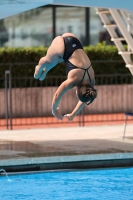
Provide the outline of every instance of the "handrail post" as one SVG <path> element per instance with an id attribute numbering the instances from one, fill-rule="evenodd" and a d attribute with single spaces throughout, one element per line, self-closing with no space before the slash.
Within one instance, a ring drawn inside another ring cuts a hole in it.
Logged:
<path id="1" fill-rule="evenodd" d="M 6 70 L 5 73 L 5 100 L 6 104 L 5 102 L 6 117 L 6 127 L 8 130 L 8 117 L 10 117 L 10 128 L 12 131 L 12 89 L 11 76 L 11 72 L 10 70 Z M 8 106 L 8 75 L 9 77 L 9 109 Z"/>
<path id="2" fill-rule="evenodd" d="M 8 93 L 7 80 L 7 75 L 9 72 L 10 71 L 5 71 L 5 109 L 6 113 L 5 111 L 6 115 L 5 114 L 6 121 L 6 127 L 8 130 Z"/>
<path id="3" fill-rule="evenodd" d="M 80 111 L 79 118 L 79 126 L 84 126 L 84 108 Z"/>
<path id="4" fill-rule="evenodd" d="M 84 107 L 81 112 L 81 113 L 82 119 L 81 117 L 82 126 L 84 126 Z"/>

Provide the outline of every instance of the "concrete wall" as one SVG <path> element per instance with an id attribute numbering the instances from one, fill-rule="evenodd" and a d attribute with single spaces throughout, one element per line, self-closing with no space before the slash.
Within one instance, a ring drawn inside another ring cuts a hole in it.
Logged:
<path id="1" fill-rule="evenodd" d="M 57 89 L 57 87 L 41 87 L 43 88 L 37 87 L 39 88 L 13 88 L 12 91 L 12 107 L 13 117 L 26 117 L 41 116 L 45 116 L 52 115 L 51 112 L 51 107 L 52 99 L 54 94 Z M 115 85 L 101 86 L 97 86 L 98 94 L 98 96 L 96 100 L 90 105 L 85 107 L 85 114 L 92 113 L 115 113 L 131 111 L 133 110 L 133 86 L 125 84 L 126 85 Z M 71 112 L 75 106 L 78 101 L 75 90 L 77 88 L 73 88 L 73 89 L 67 92 L 62 99 L 62 100 L 59 107 L 63 115 L 64 114 Z M 5 117 L 5 93 L 4 89 L 0 89 L 0 118 Z"/>

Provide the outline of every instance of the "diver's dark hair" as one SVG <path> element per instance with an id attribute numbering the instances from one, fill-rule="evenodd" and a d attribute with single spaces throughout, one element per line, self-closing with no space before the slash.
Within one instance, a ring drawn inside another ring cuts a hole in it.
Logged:
<path id="1" fill-rule="evenodd" d="M 82 83 L 78 85 L 77 88 L 77 95 L 80 101 L 86 103 L 88 105 L 94 101 L 94 100 L 97 96 L 97 90 L 93 88 L 90 84 L 86 83 Z"/>

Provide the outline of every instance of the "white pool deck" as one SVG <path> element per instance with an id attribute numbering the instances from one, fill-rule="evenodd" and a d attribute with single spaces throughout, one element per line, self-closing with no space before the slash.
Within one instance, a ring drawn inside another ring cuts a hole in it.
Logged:
<path id="1" fill-rule="evenodd" d="M 4 166 L 21 165 L 44 163 L 70 162 L 101 160 L 120 159 L 133 159 L 133 124 L 127 124 L 125 139 L 123 141 L 124 124 L 121 125 L 101 125 L 97 126 L 77 127 L 53 128 L 36 129 L 18 130 L 1 130 L 0 133 L 0 168 Z M 32 151 L 31 146 L 27 147 L 28 143 L 35 145 L 36 150 L 39 156 L 34 155 L 30 156 L 29 155 Z M 20 143 L 25 143 L 26 145 L 19 148 Z M 38 148 L 42 148 L 42 150 L 38 152 Z M 42 151 L 45 153 L 45 155 L 42 154 Z M 51 154 L 49 157 L 49 152 Z M 14 145 L 17 143 L 17 146 Z M 4 148 L 1 146 L 4 145 Z"/>
<path id="2" fill-rule="evenodd" d="M 116 140 L 123 142 L 127 142 L 127 137 L 133 137 L 133 124 L 128 124 L 126 129 L 126 133 L 125 135 L 126 137 L 124 141 L 123 140 L 124 126 L 124 122 L 123 124 L 117 125 L 104 125 L 77 127 L 71 127 L 51 128 L 30 129 L 12 130 L 0 130 L 0 140 L 5 140 L 24 141 L 36 141 L 40 142 L 45 141 L 65 141 L 69 140 L 73 141 L 78 140 L 82 141 L 83 140 L 99 139 Z"/>

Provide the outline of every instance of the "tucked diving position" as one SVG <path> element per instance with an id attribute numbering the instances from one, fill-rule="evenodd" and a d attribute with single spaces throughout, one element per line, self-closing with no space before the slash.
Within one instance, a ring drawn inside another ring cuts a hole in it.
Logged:
<path id="1" fill-rule="evenodd" d="M 52 42 L 49 48 L 48 49 L 46 56 L 42 57 L 39 61 L 38 65 L 35 68 L 34 78 L 38 79 L 42 82 L 45 78 L 49 70 L 50 70 L 54 67 L 59 63 L 64 62 L 66 66 L 67 79 L 63 82 L 62 83 L 57 90 L 54 95 L 52 103 L 52 113 L 58 120 L 62 120 L 64 116 L 65 118 L 66 116 L 69 121 L 72 121 L 79 112 L 83 109 L 86 104 L 88 105 L 93 102 L 96 97 L 97 97 L 97 93 L 96 89 L 94 89 L 95 82 L 95 78 L 94 71 L 92 67 L 91 62 L 89 58 L 86 54 L 78 38 L 74 34 L 70 33 L 65 33 L 61 36 L 57 36 Z M 63 116 L 60 112 L 58 106 L 64 93 L 76 86 L 76 94 L 79 100 L 76 106 L 72 112 Z"/>

